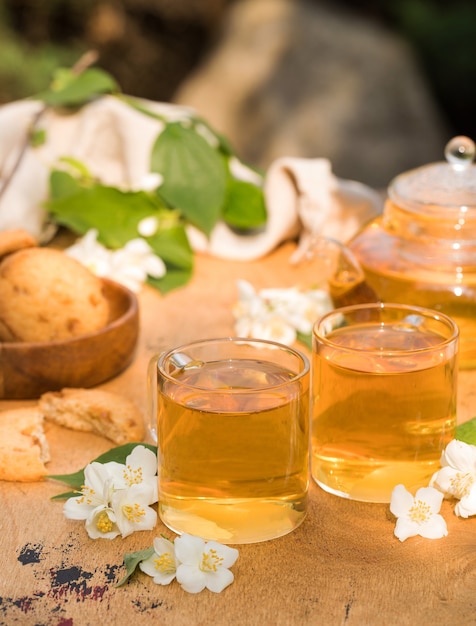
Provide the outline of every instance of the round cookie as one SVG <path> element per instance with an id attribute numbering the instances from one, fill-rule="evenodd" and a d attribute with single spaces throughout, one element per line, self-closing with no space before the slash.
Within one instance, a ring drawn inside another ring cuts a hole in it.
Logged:
<path id="1" fill-rule="evenodd" d="M 13 229 L 0 232 L 0 257 L 3 257 L 16 251 L 22 249 L 37 246 L 37 241 L 31 235 L 22 229 Z"/>
<path id="2" fill-rule="evenodd" d="M 73 259 L 60 250 L 34 247 L 17 251 L 5 257 L 0 264 L 0 340 L 5 341 L 42 342 L 71 338 L 98 330 L 107 324 L 109 315 L 109 304 L 104 295 L 102 281 L 79 262 Z"/>
<path id="3" fill-rule="evenodd" d="M 0 481 L 14 481 L 25 482 L 42 480 L 47 473 L 45 465 L 50 459 L 49 447 L 43 428 L 43 417 L 37 408 L 29 407 L 0 411 Z"/>
<path id="4" fill-rule="evenodd" d="M 145 432 L 144 417 L 135 404 L 119 394 L 101 389 L 65 388 L 57 392 L 47 392 L 40 397 L 39 404 L 39 409 L 44 418 L 57 424 L 71 429 L 95 433 L 111 440 L 118 445 L 130 442 L 139 442 L 143 440 Z"/>

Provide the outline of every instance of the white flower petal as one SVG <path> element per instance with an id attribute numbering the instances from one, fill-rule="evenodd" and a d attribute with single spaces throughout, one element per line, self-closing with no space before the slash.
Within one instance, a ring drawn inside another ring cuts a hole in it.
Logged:
<path id="1" fill-rule="evenodd" d="M 473 484 L 467 495 L 463 496 L 460 501 L 456 504 L 455 509 L 455 514 L 460 517 L 467 518 L 472 516 L 476 514 L 476 484 Z"/>
<path id="2" fill-rule="evenodd" d="M 401 517 L 397 519 L 394 531 L 394 535 L 402 542 L 411 537 L 415 536 L 419 534 L 419 529 L 418 525 L 408 519 L 409 518 Z"/>
<path id="3" fill-rule="evenodd" d="M 145 239 L 138 237 L 127 242 L 124 247 L 116 250 L 109 250 L 97 242 L 98 230 L 92 229 L 72 246 L 66 249 L 66 253 L 75 258 L 97 275 L 108 278 L 124 285 L 135 292 L 139 291 L 149 275 L 155 278 L 160 278 L 166 274 L 166 267 L 162 259 L 156 255 Z M 142 220 L 139 224 L 139 229 L 150 235 L 154 227 L 152 220 L 156 220 L 156 217 L 152 216 Z"/>
<path id="4" fill-rule="evenodd" d="M 406 515 L 413 504 L 414 499 L 411 493 L 407 491 L 403 484 L 398 484 L 393 490 L 391 495 L 390 508 L 390 512 L 397 517 L 401 516 Z"/>
<path id="5" fill-rule="evenodd" d="M 419 530 L 418 534 L 424 538 L 435 539 L 441 538 L 448 535 L 447 526 L 445 521 L 443 517 L 439 514 L 435 514 L 426 524 L 422 524 Z"/>
<path id="6" fill-rule="evenodd" d="M 458 477 L 461 473 L 452 467 L 446 466 L 436 472 L 432 477 L 430 481 L 430 486 L 437 488 L 446 495 L 456 497 L 458 490 Z"/>
<path id="7" fill-rule="evenodd" d="M 70 498 L 63 504 L 63 513 L 67 519 L 80 520 L 86 520 L 91 513 L 92 507 L 85 502 L 83 496 L 78 497 Z"/>
<path id="8" fill-rule="evenodd" d="M 166 268 L 165 264 L 161 258 L 153 254 L 149 254 L 144 260 L 144 268 L 147 274 L 155 278 L 160 278 L 166 274 Z"/>
<path id="9" fill-rule="evenodd" d="M 86 530 L 90 538 L 95 539 L 101 538 L 106 539 L 113 539 L 119 535 L 120 531 L 116 523 L 114 512 L 106 506 L 100 506 L 92 511 L 85 524 Z"/>
<path id="10" fill-rule="evenodd" d="M 126 466 L 129 466 L 134 469 L 142 468 L 141 469 L 144 476 L 156 476 L 158 467 L 157 455 L 150 449 L 141 445 L 137 445 L 127 457 L 126 460 Z"/>
<path id="11" fill-rule="evenodd" d="M 174 542 L 176 558 L 180 563 L 187 564 L 197 565 L 201 559 L 201 556 L 205 546 L 205 541 L 201 538 L 184 533 L 180 536 L 176 538 Z"/>
<path id="12" fill-rule="evenodd" d="M 112 495 L 111 504 L 117 519 L 117 524 L 122 536 L 126 537 L 136 531 L 149 530 L 153 529 L 157 522 L 157 512 L 148 505 L 151 500 L 152 489 L 143 484 L 134 484 L 130 488 L 117 491 Z"/>
<path id="13" fill-rule="evenodd" d="M 163 176 L 159 173 L 154 172 L 150 172 L 142 177 L 140 184 L 139 190 L 149 191 L 153 191 L 163 183 Z"/>
<path id="14" fill-rule="evenodd" d="M 86 466 L 84 473 L 85 477 L 85 483 L 81 490 L 81 495 L 67 500 L 63 507 L 64 516 L 70 519 L 87 519 L 93 510 L 102 506 L 108 506 L 110 494 L 112 490 L 112 479 L 106 469 L 99 463 L 92 463 Z"/>
<path id="15" fill-rule="evenodd" d="M 476 446 L 454 439 L 447 446 L 443 454 L 442 464 L 452 467 L 465 473 L 476 473 Z"/>
<path id="16" fill-rule="evenodd" d="M 213 541 L 206 543 L 202 539 L 185 534 L 175 540 L 175 548 L 178 564 L 176 578 L 184 590 L 193 593 L 198 593 L 206 587 L 213 592 L 219 592 L 233 582 L 234 578 L 228 568 L 235 563 L 238 556 L 238 550 Z"/>
<path id="17" fill-rule="evenodd" d="M 428 538 L 440 538 L 447 535 L 446 521 L 438 514 L 444 494 L 432 487 L 419 488 L 414 498 L 402 485 L 397 485 L 392 492 L 390 507 L 391 512 L 398 517 L 394 532 L 395 536 L 401 541 L 405 541 L 409 537 L 419 535 Z"/>
<path id="18" fill-rule="evenodd" d="M 144 256 L 152 252 L 152 250 L 147 242 L 142 238 L 136 238 L 128 241 L 122 249 L 123 253 L 131 257 L 138 256 Z"/>
<path id="19" fill-rule="evenodd" d="M 232 156 L 229 160 L 229 167 L 232 174 L 234 178 L 257 185 L 255 186 L 261 187 L 263 183 L 263 177 L 259 174 L 241 162 L 236 156 Z"/>
<path id="20" fill-rule="evenodd" d="M 234 575 L 229 569 L 225 569 L 221 568 L 216 574 L 212 575 L 208 575 L 206 578 L 206 588 L 215 593 L 219 593 L 222 591 L 234 581 Z"/>
<path id="21" fill-rule="evenodd" d="M 214 541 L 210 541 L 206 543 L 206 551 L 213 551 L 222 559 L 220 567 L 225 568 L 229 568 L 234 565 L 239 555 L 239 551 L 236 549 L 220 543 Z"/>
<path id="22" fill-rule="evenodd" d="M 235 318 L 235 330 L 241 337 L 252 337 L 273 340 L 289 345 L 296 341 L 297 332 L 308 335 L 312 332 L 312 327 L 316 320 L 324 314 L 333 309 L 332 301 L 326 292 L 318 289 L 305 291 L 296 287 L 288 288 L 266 288 L 256 292 L 251 284 L 246 281 L 241 280 L 237 282 L 239 299 L 233 308 L 233 314 Z"/>
<path id="23" fill-rule="evenodd" d="M 435 514 L 438 513 L 441 507 L 443 499 L 443 494 L 435 488 L 431 487 L 424 487 L 417 490 L 415 497 L 415 501 L 419 500 L 424 502 L 430 506 L 431 512 Z"/>
<path id="24" fill-rule="evenodd" d="M 139 234 L 143 237 L 150 237 L 154 235 L 157 231 L 159 227 L 159 220 L 157 216 L 149 216 L 139 221 L 137 228 Z"/>
<path id="25" fill-rule="evenodd" d="M 239 297 L 240 300 L 249 298 L 254 297 L 256 293 L 254 288 L 251 283 L 242 279 L 237 280 L 237 285 Z"/>
<path id="26" fill-rule="evenodd" d="M 200 593 L 206 586 L 206 575 L 198 569 L 195 565 L 189 565 L 180 563 L 177 569 L 176 578 L 184 590 L 190 593 Z"/>
<path id="27" fill-rule="evenodd" d="M 164 538 L 154 538 L 154 551 L 153 555 L 139 564 L 140 569 L 153 578 L 156 584 L 167 585 L 175 578 L 177 565 L 175 557 L 174 543 Z"/>

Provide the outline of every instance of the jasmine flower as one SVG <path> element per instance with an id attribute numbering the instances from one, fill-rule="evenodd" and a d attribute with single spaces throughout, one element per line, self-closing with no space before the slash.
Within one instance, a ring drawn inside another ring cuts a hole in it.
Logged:
<path id="1" fill-rule="evenodd" d="M 448 534 L 446 523 L 439 513 L 444 495 L 433 487 L 420 488 L 416 493 L 415 498 L 401 483 L 393 489 L 391 497 L 390 510 L 397 518 L 394 534 L 402 542 L 410 537 L 418 535 L 427 538 L 434 539 L 443 537 Z"/>

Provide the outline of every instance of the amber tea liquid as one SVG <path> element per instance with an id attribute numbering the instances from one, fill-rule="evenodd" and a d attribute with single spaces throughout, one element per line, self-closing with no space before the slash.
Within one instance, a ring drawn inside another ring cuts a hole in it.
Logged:
<path id="1" fill-rule="evenodd" d="M 228 543 L 245 543 L 259 541 L 286 534 L 299 525 L 305 516 L 309 474 L 309 428 L 309 376 L 291 382 L 296 375 L 273 363 L 239 359 L 229 359 L 203 363 L 197 367 L 186 368 L 175 374 L 173 382 L 165 381 L 159 391 L 158 414 L 159 485 L 159 512 L 162 520 L 170 529 Z"/>
<path id="2" fill-rule="evenodd" d="M 312 473 L 317 483 L 327 491 L 356 500 L 375 502 L 389 502 L 393 487 L 401 482 L 413 493 L 418 487 L 427 486 L 434 471 L 438 470 L 441 452 L 453 437 L 456 423 L 455 350 L 431 349 L 442 344 L 442 336 L 409 323 L 383 324 L 370 321 L 335 329 L 326 336 L 327 344 L 315 346 L 313 358 L 313 386 Z"/>
<path id="3" fill-rule="evenodd" d="M 437 283 L 433 277 L 433 285 L 429 284 L 423 272 L 414 270 L 409 271 L 405 274 L 393 273 L 389 270 L 382 271 L 376 271 L 365 268 L 367 279 L 383 300 L 395 302 L 409 302 L 413 305 L 432 308 L 443 312 L 451 317 L 459 326 L 460 334 L 459 365 L 460 369 L 476 369 L 476 282 L 474 278 L 465 280 L 460 286 L 450 287 Z"/>

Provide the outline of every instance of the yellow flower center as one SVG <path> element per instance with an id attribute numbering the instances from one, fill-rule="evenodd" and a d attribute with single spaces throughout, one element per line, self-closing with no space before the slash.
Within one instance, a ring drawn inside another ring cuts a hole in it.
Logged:
<path id="1" fill-rule="evenodd" d="M 469 473 L 462 474 L 458 472 L 455 477 L 451 479 L 451 484 L 453 493 L 457 499 L 461 499 L 469 494 L 471 488 L 475 481 L 473 474 Z"/>
<path id="2" fill-rule="evenodd" d="M 200 565 L 200 569 L 205 572 L 216 572 L 218 568 L 222 565 L 223 557 L 220 557 L 214 549 L 211 549 L 207 552 L 202 552 L 202 561 Z"/>
<path id="3" fill-rule="evenodd" d="M 124 479 L 129 487 L 134 484 L 138 484 L 142 483 L 143 479 L 143 472 L 142 467 L 138 467 L 134 469 L 128 464 L 124 472 Z"/>
<path id="4" fill-rule="evenodd" d="M 110 519 L 106 511 L 102 511 L 97 517 L 96 526 L 99 532 L 103 533 L 107 533 L 111 531 L 113 527 L 113 523 Z"/>
<path id="5" fill-rule="evenodd" d="M 410 519 L 414 522 L 421 524 L 426 522 L 430 519 L 431 515 L 431 507 L 425 502 L 420 500 L 416 500 L 413 505 L 410 509 L 408 514 Z"/>
<path id="6" fill-rule="evenodd" d="M 133 523 L 137 523 L 141 521 L 145 514 L 144 510 L 139 504 L 135 503 L 134 505 L 126 505 L 122 507 L 123 514 L 129 521 Z"/>
<path id="7" fill-rule="evenodd" d="M 95 490 L 85 485 L 83 485 L 80 491 L 82 495 L 77 499 L 77 503 L 80 504 L 84 504 L 91 505 L 93 501 L 91 497 L 95 495 Z"/>
<path id="8" fill-rule="evenodd" d="M 171 553 L 167 552 L 163 552 L 158 558 L 154 559 L 154 563 L 155 569 L 165 574 L 170 574 L 175 572 L 175 563 Z"/>

